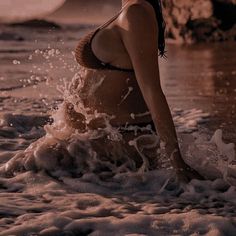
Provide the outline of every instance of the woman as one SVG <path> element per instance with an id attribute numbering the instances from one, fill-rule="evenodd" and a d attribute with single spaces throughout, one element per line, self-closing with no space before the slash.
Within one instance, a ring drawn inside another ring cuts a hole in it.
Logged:
<path id="1" fill-rule="evenodd" d="M 165 51 L 164 34 L 164 23 L 159 0 L 122 0 L 122 10 L 109 21 L 81 39 L 76 50 L 76 58 L 79 64 L 85 68 L 86 72 L 84 78 L 84 86 L 81 92 L 83 103 L 93 111 L 114 115 L 110 122 L 114 127 L 120 127 L 121 132 L 125 125 L 138 125 L 144 127 L 150 124 L 154 130 L 158 131 L 160 138 L 165 144 L 166 155 L 171 158 L 171 163 L 179 177 L 189 180 L 193 178 L 202 178 L 184 162 L 181 156 L 174 126 L 170 111 L 165 97 L 161 88 L 159 73 L 157 45 L 162 57 Z M 82 115 L 75 112 L 72 105 L 68 105 L 68 119 L 72 126 L 82 130 L 85 128 Z M 104 78 L 91 97 L 89 93 L 92 85 L 96 78 Z M 133 132 L 122 132 L 123 138 L 127 144 L 135 135 Z M 103 121 L 97 120 L 89 123 L 90 127 L 95 129 L 103 126 Z M 134 147 L 126 145 L 130 152 L 134 152 Z M 148 131 L 138 133 L 140 135 L 148 133 Z M 154 164 L 156 160 L 151 160 Z"/>

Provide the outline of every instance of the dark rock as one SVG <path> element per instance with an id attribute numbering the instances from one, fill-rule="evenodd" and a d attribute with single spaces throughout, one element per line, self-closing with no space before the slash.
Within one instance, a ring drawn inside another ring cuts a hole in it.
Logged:
<path id="1" fill-rule="evenodd" d="M 213 16 L 213 8 L 211 0 L 189 0 L 191 1 L 181 0 L 177 1 L 171 0 L 167 0 L 163 2 L 163 12 L 165 19 L 167 27 L 166 28 L 167 33 L 167 37 L 175 41 L 180 43 L 187 42 L 192 42 L 191 33 L 186 27 L 186 24 L 190 21 L 201 19 L 206 19 Z"/>
<path id="2" fill-rule="evenodd" d="M 192 37 L 195 41 L 199 42 L 204 41 L 215 41 L 211 39 L 213 38 L 212 37 L 217 30 L 218 30 L 220 22 L 216 19 L 213 17 L 209 17 L 211 18 L 203 19 L 190 20 L 186 25 L 187 29 L 192 31 Z M 219 41 L 222 38 L 218 38 Z"/>
<path id="3" fill-rule="evenodd" d="M 231 29 L 226 32 L 227 38 L 227 39 L 232 41 L 236 41 L 236 23 Z"/>
<path id="4" fill-rule="evenodd" d="M 232 0 L 213 0 L 213 2 L 214 16 L 221 21 L 221 23 L 220 28 L 224 30 L 228 30 L 232 28 L 236 23 L 236 1 Z"/>
<path id="5" fill-rule="evenodd" d="M 231 4 L 236 5 L 236 1 L 234 0 L 212 0 L 215 1 L 220 2 L 226 4 Z"/>
<path id="6" fill-rule="evenodd" d="M 167 38 L 172 41 L 179 43 L 189 43 L 203 41 L 217 41 L 236 40 L 236 0 L 188 0 L 190 1 L 182 0 L 164 0 L 163 3 L 163 12 L 166 23 L 166 30 Z"/>

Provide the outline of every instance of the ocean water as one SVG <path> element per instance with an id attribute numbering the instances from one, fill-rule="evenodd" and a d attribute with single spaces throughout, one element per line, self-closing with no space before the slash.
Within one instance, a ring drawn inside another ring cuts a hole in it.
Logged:
<path id="1" fill-rule="evenodd" d="M 0 208 L 0 235 L 155 235 L 236 235 L 236 170 L 235 151 L 236 133 L 235 108 L 236 88 L 235 79 L 236 73 L 234 63 L 232 59 L 235 52 L 235 45 L 225 44 L 188 46 L 168 45 L 168 61 L 160 60 L 161 77 L 163 89 L 170 104 L 180 143 L 183 157 L 187 163 L 205 177 L 205 181 L 193 180 L 187 184 L 178 182 L 167 159 L 163 159 L 160 141 L 157 134 L 152 134 L 138 137 L 130 143 L 140 149 L 148 149 L 156 145 L 160 147 L 156 155 L 159 165 L 157 169 L 148 171 L 148 160 L 142 155 L 143 163 L 140 168 L 136 168 L 131 158 L 120 151 L 119 143 L 122 139 L 122 134 L 109 124 L 109 118 L 104 114 L 88 114 L 80 100 L 79 93 L 82 83 L 83 70 L 75 62 L 73 50 L 79 37 L 93 26 L 83 25 L 77 27 L 67 26 L 60 30 L 35 29 L 4 27 L 0 29 L 6 40 L 0 40 L 0 93 Z M 89 130 L 82 134 L 65 123 L 65 100 L 74 104 L 77 110 L 83 113 L 89 122 L 94 116 L 107 118 L 106 128 L 99 130 Z M 109 159 L 98 155 L 93 148 L 94 142 L 108 138 L 111 144 Z M 148 146 L 138 146 L 143 141 L 148 140 Z M 10 39 L 20 37 L 21 41 Z"/>

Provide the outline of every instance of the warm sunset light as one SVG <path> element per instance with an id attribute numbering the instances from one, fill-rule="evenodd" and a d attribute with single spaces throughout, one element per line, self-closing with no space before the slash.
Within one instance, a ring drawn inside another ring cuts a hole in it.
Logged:
<path id="1" fill-rule="evenodd" d="M 199 235 L 214 236 L 236 236 L 236 43 L 236 0 L 0 0 L 0 236 L 195 236 Z"/>

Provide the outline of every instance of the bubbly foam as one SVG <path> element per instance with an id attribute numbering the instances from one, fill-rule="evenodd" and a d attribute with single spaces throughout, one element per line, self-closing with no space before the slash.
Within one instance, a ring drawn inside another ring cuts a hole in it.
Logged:
<path id="1" fill-rule="evenodd" d="M 196 227 L 201 234 L 211 235 L 229 233 L 236 233 L 236 229 L 231 220 L 235 216 L 236 202 L 236 172 L 234 144 L 223 143 L 222 130 L 217 130 L 211 139 L 207 133 L 199 132 L 198 125 L 208 120 L 210 115 L 196 109 L 186 110 L 176 109 L 172 111 L 184 160 L 208 180 L 203 181 L 193 180 L 188 184 L 182 184 L 177 181 L 168 159 L 163 152 L 159 136 L 153 132 L 150 126 L 144 127 L 132 126 L 122 127 L 137 135 L 128 144 L 135 148 L 142 162 L 140 166 L 136 165 L 135 158 L 123 148 L 123 138 L 121 130 L 110 125 L 111 116 L 103 113 L 92 112 L 83 105 L 80 95 L 80 91 L 83 86 L 83 71 L 74 76 L 71 83 L 67 83 L 57 89 L 63 92 L 64 101 L 50 117 L 53 122 L 42 127 L 48 117 L 41 117 L 6 114 L 0 122 L 0 135 L 5 138 L 0 144 L 5 147 L 6 151 L 0 154 L 0 190 L 2 198 L 0 227 L 2 235 L 25 235 L 29 234 L 54 235 L 62 233 L 70 235 L 107 235 L 111 232 L 115 235 L 156 235 L 157 230 L 161 235 L 186 234 L 190 235 L 196 233 Z M 67 103 L 72 104 L 76 112 L 80 113 L 85 119 L 83 132 L 71 126 L 67 119 Z M 88 125 L 93 119 L 102 119 L 105 125 L 99 130 L 89 129 Z M 152 169 L 150 160 L 143 151 L 156 149 L 152 154 L 157 161 L 157 168 Z M 95 82 L 90 92 L 91 96 L 103 82 L 103 78 Z M 138 130 L 147 131 L 148 134 L 138 135 Z M 137 117 L 144 114 L 132 114 Z M 103 151 L 101 155 L 97 150 Z"/>

